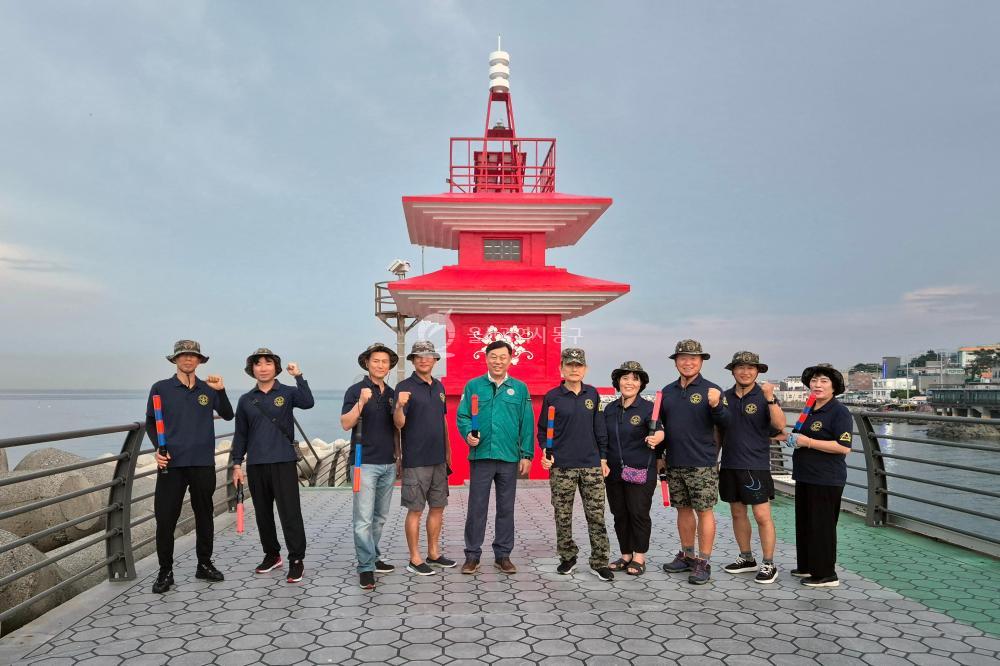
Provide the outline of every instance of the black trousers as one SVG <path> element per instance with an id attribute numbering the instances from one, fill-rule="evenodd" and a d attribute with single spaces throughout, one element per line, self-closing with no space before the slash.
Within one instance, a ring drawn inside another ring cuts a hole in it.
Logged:
<path id="1" fill-rule="evenodd" d="M 797 568 L 818 578 L 835 576 L 835 569 L 837 541 L 836 527 L 839 519 L 841 498 L 844 486 L 829 486 L 797 482 L 795 489 L 795 513 Z"/>
<path id="2" fill-rule="evenodd" d="M 496 485 L 495 537 L 492 545 L 495 559 L 510 557 L 514 544 L 514 514 L 518 467 L 518 463 L 489 459 L 470 461 L 470 473 L 467 514 L 464 532 L 465 546 L 465 554 L 468 559 L 480 560 L 487 522 L 491 485 Z"/>
<path id="3" fill-rule="evenodd" d="M 614 526 L 622 554 L 644 553 L 648 551 L 652 524 L 650 516 L 651 503 L 657 480 L 656 474 L 648 474 L 646 484 L 640 485 L 624 482 L 612 472 L 605 480 L 607 499 L 614 518 Z"/>
<path id="4" fill-rule="evenodd" d="M 306 540 L 300 503 L 297 464 L 293 462 L 251 464 L 246 468 L 249 490 L 252 497 L 256 521 L 264 553 L 276 555 L 280 554 L 280 546 L 277 537 L 274 515 L 274 505 L 277 504 L 277 511 L 281 523 L 289 560 L 295 561 L 304 559 L 306 547 Z"/>
<path id="5" fill-rule="evenodd" d="M 166 473 L 157 473 L 154 498 L 154 512 L 156 523 L 156 545 L 160 569 L 171 569 L 173 564 L 174 542 L 174 533 L 182 508 L 185 491 L 190 492 L 190 503 L 194 514 L 196 533 L 196 553 L 199 565 L 210 563 L 213 551 L 214 519 L 213 496 L 216 484 L 216 474 L 213 466 L 197 466 L 193 467 L 170 467 Z"/>

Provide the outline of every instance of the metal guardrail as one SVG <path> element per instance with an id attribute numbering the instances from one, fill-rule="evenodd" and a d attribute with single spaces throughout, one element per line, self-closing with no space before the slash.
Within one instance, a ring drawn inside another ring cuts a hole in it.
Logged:
<path id="1" fill-rule="evenodd" d="M 1000 456 L 1000 447 L 894 434 L 879 434 L 873 421 L 910 423 L 937 422 L 967 425 L 987 425 L 1000 426 L 1000 419 L 940 416 L 920 413 L 914 414 L 851 410 L 857 429 L 852 433 L 862 448 L 852 445 L 851 452 L 864 455 L 865 467 L 848 464 L 848 470 L 865 473 L 867 483 L 862 484 L 849 480 L 845 485 L 865 491 L 864 502 L 844 497 L 844 503 L 852 503 L 865 515 L 866 524 L 873 527 L 894 526 L 994 556 L 1000 556 L 1000 524 L 994 530 L 974 531 L 891 509 L 890 498 L 909 500 L 1000 523 L 1000 515 L 992 514 L 905 493 L 892 488 L 893 481 L 904 481 L 961 492 L 973 497 L 1000 498 L 1000 469 L 930 460 L 924 458 L 883 451 L 883 441 L 893 441 L 929 444 L 947 449 L 992 452 Z M 991 478 L 978 487 L 942 482 L 929 474 L 923 477 L 887 471 L 886 460 L 895 460 L 925 465 L 930 469 L 947 469 L 971 472 Z M 790 474 L 792 452 L 782 445 L 772 446 L 772 473 Z M 783 408 L 786 414 L 798 415 L 799 409 Z"/>
<path id="2" fill-rule="evenodd" d="M 94 436 L 124 433 L 124 440 L 119 454 L 0 478 L 0 489 L 50 476 L 83 470 L 100 465 L 115 463 L 115 469 L 109 481 L 25 504 L 0 512 L 0 521 L 96 492 L 109 491 L 107 504 L 102 508 L 45 528 L 0 546 L 0 554 L 97 518 L 106 518 L 104 530 L 73 542 L 72 547 L 0 578 L 1 588 L 103 541 L 105 545 L 105 558 L 98 562 L 0 613 L 0 623 L 40 601 L 66 588 L 106 566 L 109 581 L 135 580 L 135 553 L 155 540 L 155 535 L 133 543 L 132 529 L 155 518 L 153 511 L 133 519 L 132 508 L 136 503 L 153 498 L 154 492 L 133 496 L 134 481 L 157 474 L 156 468 L 136 474 L 138 456 L 154 453 L 155 448 L 140 449 L 146 435 L 144 423 L 135 422 L 128 424 L 73 431 L 0 439 L 0 449 L 80 439 Z M 347 450 L 336 449 L 329 455 L 321 457 L 296 419 L 295 423 L 315 462 L 302 458 L 298 463 L 300 472 L 307 472 L 307 478 L 300 484 L 314 486 L 347 477 Z M 227 505 L 230 511 L 235 509 L 235 494 L 232 482 L 231 447 L 215 451 L 215 457 L 226 456 L 225 463 L 215 466 L 215 474 L 226 472 L 226 496 L 214 504 L 215 512 Z M 178 528 L 185 529 L 194 519 L 193 515 L 178 521 Z M 216 441 L 234 436 L 231 432 L 215 436 Z"/>

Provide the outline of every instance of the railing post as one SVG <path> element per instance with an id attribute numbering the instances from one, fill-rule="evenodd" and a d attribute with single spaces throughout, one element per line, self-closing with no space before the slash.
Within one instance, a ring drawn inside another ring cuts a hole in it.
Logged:
<path id="1" fill-rule="evenodd" d="M 885 471 L 880 444 L 869 416 L 859 413 L 853 413 L 854 417 L 862 443 L 866 462 L 867 484 L 868 488 L 867 501 L 866 522 L 868 526 L 885 526 L 888 512 L 888 483 Z"/>
<path id="2" fill-rule="evenodd" d="M 107 528 L 110 535 L 106 540 L 106 556 L 117 558 L 107 564 L 108 579 L 112 581 L 119 580 L 132 580 L 136 577 L 130 527 L 133 483 L 138 456 L 145 433 L 143 426 L 136 421 L 133 429 L 128 432 L 124 441 L 121 452 L 124 456 L 117 462 L 113 478 L 117 483 L 109 491 L 109 508 L 114 509 L 107 515 Z"/>

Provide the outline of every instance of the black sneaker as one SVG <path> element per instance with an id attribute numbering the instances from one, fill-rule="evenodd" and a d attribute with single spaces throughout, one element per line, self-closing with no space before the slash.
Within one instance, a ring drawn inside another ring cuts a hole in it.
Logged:
<path id="1" fill-rule="evenodd" d="M 602 567 L 592 569 L 592 571 L 600 580 L 605 581 L 610 581 L 614 579 L 614 575 L 612 571 L 606 566 Z"/>
<path id="2" fill-rule="evenodd" d="M 386 563 L 380 560 L 375 563 L 375 572 L 380 573 L 391 573 L 395 571 L 395 566 L 391 564 Z"/>
<path id="3" fill-rule="evenodd" d="M 436 572 L 425 562 L 418 564 L 414 564 L 411 560 L 407 565 L 407 571 L 420 576 L 426 576 L 435 574 Z"/>
<path id="4" fill-rule="evenodd" d="M 724 571 L 733 574 L 753 571 L 757 569 L 757 564 L 755 560 L 752 556 L 748 559 L 746 559 L 741 555 L 732 563 L 724 566 Z"/>
<path id="5" fill-rule="evenodd" d="M 557 568 L 557 573 L 563 575 L 567 575 L 572 574 L 575 570 L 578 558 L 574 557 L 569 560 L 562 560 Z"/>
<path id="6" fill-rule="evenodd" d="M 174 585 L 174 580 L 172 570 L 168 569 L 161 569 L 158 574 L 158 576 L 152 588 L 152 593 L 162 594 L 169 590 L 172 585 Z"/>
<path id="7" fill-rule="evenodd" d="M 760 567 L 754 579 L 756 583 L 765 584 L 769 584 L 774 582 L 778 576 L 778 571 L 776 566 L 772 563 L 763 563 Z"/>
<path id="8" fill-rule="evenodd" d="M 801 581 L 803 585 L 811 587 L 837 587 L 840 583 L 838 577 L 836 575 L 832 576 L 819 578 L 812 576 L 805 578 Z"/>
<path id="9" fill-rule="evenodd" d="M 692 572 L 688 578 L 688 583 L 695 585 L 702 585 L 709 582 L 711 575 L 711 567 L 709 563 L 702 559 L 696 559 L 693 566 Z"/>
<path id="10" fill-rule="evenodd" d="M 270 572 L 281 567 L 283 563 L 282 558 L 276 554 L 269 554 L 264 557 L 262 562 L 255 570 L 256 573 L 261 574 Z"/>
<path id="11" fill-rule="evenodd" d="M 286 582 L 291 583 L 296 583 L 301 581 L 304 573 L 304 566 L 302 560 L 290 560 L 289 570 L 287 575 Z"/>
<path id="12" fill-rule="evenodd" d="M 372 590 L 376 587 L 374 572 L 360 572 L 360 585 L 361 589 Z"/>
<path id="13" fill-rule="evenodd" d="M 797 568 L 790 571 L 790 573 L 793 577 L 804 578 L 810 577 L 811 575 L 810 573 Z"/>
<path id="14" fill-rule="evenodd" d="M 219 582 L 224 580 L 223 574 L 215 568 L 211 562 L 203 564 L 198 564 L 195 576 L 199 579 L 207 580 L 211 582 Z"/>
<path id="15" fill-rule="evenodd" d="M 444 555 L 440 555 L 436 558 L 427 558 L 426 563 L 430 565 L 439 567 L 444 568 L 452 568 L 456 566 L 457 562 L 449 559 L 443 556 Z"/>

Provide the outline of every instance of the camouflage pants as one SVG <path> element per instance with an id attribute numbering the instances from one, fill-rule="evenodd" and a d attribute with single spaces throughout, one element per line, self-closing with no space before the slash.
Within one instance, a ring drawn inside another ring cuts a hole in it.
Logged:
<path id="1" fill-rule="evenodd" d="M 610 546 L 605 523 L 605 484 L 600 468 L 576 468 L 562 469 L 553 467 L 550 472 L 551 501 L 554 508 L 556 526 L 558 555 L 561 560 L 568 560 L 577 556 L 579 550 L 573 539 L 572 532 L 572 520 L 574 503 L 577 487 L 579 489 L 588 526 L 591 554 L 589 562 L 592 569 L 608 566 Z"/>

